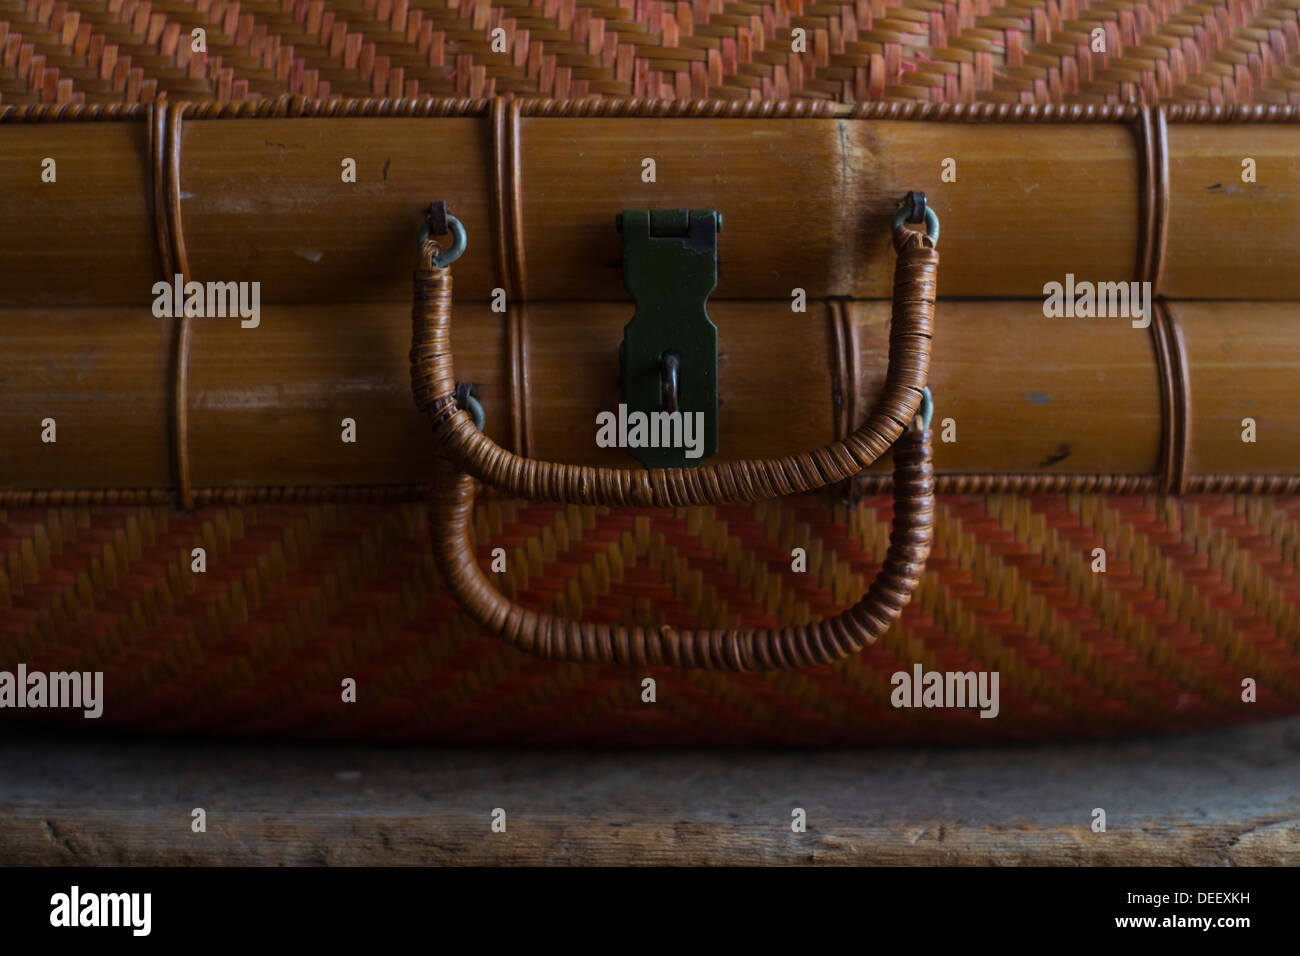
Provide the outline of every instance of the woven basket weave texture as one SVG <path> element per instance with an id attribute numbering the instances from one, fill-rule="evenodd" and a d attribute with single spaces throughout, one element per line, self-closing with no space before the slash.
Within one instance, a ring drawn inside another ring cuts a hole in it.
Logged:
<path id="1" fill-rule="evenodd" d="M 103 670 L 114 693 L 105 723 L 166 729 L 339 737 L 430 738 L 455 742 L 788 744 L 1023 739 L 1184 729 L 1295 712 L 1300 704 L 1300 496 L 986 495 L 941 498 L 934 553 L 903 621 L 859 657 L 830 666 L 759 675 L 568 665 L 540 661 L 479 633 L 437 584 L 422 504 L 263 505 L 178 512 L 169 508 L 26 508 L 0 512 L 0 669 Z M 852 507 L 810 495 L 760 504 L 660 511 L 525 504 L 489 497 L 476 510 L 478 557 L 487 566 L 493 546 L 507 549 L 504 591 L 531 606 L 603 621 L 673 623 L 683 626 L 766 626 L 826 617 L 855 600 L 875 573 L 887 546 L 891 500 L 878 495 Z M 1000 672 L 1000 715 L 987 721 L 970 709 L 896 710 L 890 705 L 890 675 L 920 663 L 927 670 Z M 363 690 L 355 706 L 340 707 L 340 676 L 353 676 Z M 642 677 L 659 679 L 658 703 L 640 703 Z M 1241 677 L 1258 681 L 1259 702 L 1241 704 Z M 207 573 L 191 574 L 191 547 L 207 549 Z M 791 572 L 793 547 L 807 550 L 807 572 Z M 1109 554 L 1106 574 L 1091 572 L 1095 546 Z"/>
<path id="2" fill-rule="evenodd" d="M 0 104 L 148 102 L 165 92 L 172 100 L 241 99 L 296 94 L 312 97 L 487 97 L 499 95 L 564 98 L 589 96 L 752 99 L 820 98 L 852 103 L 884 98 L 954 102 L 1286 104 L 1300 102 L 1300 5 L 1294 0 L 1095 2 L 1088 0 L 859 0 L 853 3 L 636 0 L 509 2 L 459 0 L 0 0 Z M 195 29 L 203 29 L 203 52 L 195 52 Z"/>

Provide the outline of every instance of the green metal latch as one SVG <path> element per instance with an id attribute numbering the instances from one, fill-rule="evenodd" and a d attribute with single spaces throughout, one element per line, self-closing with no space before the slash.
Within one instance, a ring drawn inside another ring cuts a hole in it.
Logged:
<path id="1" fill-rule="evenodd" d="M 706 312 L 706 300 L 717 284 L 717 237 L 723 218 L 713 210 L 682 210 L 624 211 L 616 223 L 623 236 L 624 285 L 636 301 L 636 313 L 626 326 L 620 356 L 628 429 L 628 451 L 649 468 L 694 467 L 717 450 L 717 331 Z"/>

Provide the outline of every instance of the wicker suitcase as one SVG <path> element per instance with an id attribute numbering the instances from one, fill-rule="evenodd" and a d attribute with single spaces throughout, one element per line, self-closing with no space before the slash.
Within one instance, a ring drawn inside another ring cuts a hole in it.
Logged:
<path id="1" fill-rule="evenodd" d="M 625 37 L 625 14 L 561 6 L 536 12 L 571 32 L 521 31 L 515 8 L 384 5 L 136 7 L 91 3 L 10 11 L 7 52 L 20 32 L 72 48 L 64 66 L 19 70 L 23 89 L 0 87 L 0 184 L 9 228 L 0 242 L 0 319 L 10 346 L 0 366 L 2 670 L 104 671 L 108 724 L 217 732 L 546 744 L 809 743 L 1011 739 L 1171 730 L 1294 712 L 1300 693 L 1300 413 L 1295 402 L 1297 275 L 1283 263 L 1300 238 L 1289 189 L 1300 171 L 1285 60 L 1296 52 L 1295 10 L 1152 5 L 1114 12 L 1045 4 L 1004 11 L 963 4 L 757 8 L 750 21 L 686 3 Z M 733 463 L 852 441 L 883 402 L 899 427 L 866 445 L 890 447 L 928 384 L 958 440 L 931 441 L 937 491 L 926 547 L 888 558 L 893 504 L 888 452 L 860 475 L 819 463 L 805 494 L 716 504 L 701 470 L 623 498 L 660 509 L 611 505 L 584 482 L 480 466 L 508 493 L 483 496 L 472 516 L 478 563 L 511 601 L 589 624 L 568 629 L 492 603 L 480 583 L 456 587 L 486 628 L 452 596 L 438 572 L 472 571 L 449 522 L 463 518 L 469 458 L 436 454 L 474 435 L 441 387 L 425 394 L 437 439 L 411 400 L 412 271 L 422 207 L 440 197 L 465 223 L 471 246 L 451 270 L 416 273 L 427 302 L 455 290 L 416 321 L 449 323 L 457 377 L 478 382 L 487 438 L 517 455 L 605 469 L 610 489 L 635 482 L 626 453 L 592 445 L 589 416 L 618 402 L 617 347 L 632 306 L 620 285 L 613 213 L 640 205 L 723 210 L 720 285 L 708 304 L 721 342 L 718 462 L 754 485 L 740 500 L 790 490 L 789 471 L 745 472 Z M 924 188 L 943 222 L 934 341 L 921 374 L 889 398 L 885 370 L 900 322 L 890 218 L 905 191 Z M 153 315 L 144 293 L 171 276 L 266 283 L 259 324 Z M 1152 284 L 1150 311 L 1136 322 L 1053 318 L 1043 306 L 1044 281 L 1074 275 Z M 897 707 L 898 674 L 998 673 L 997 719 L 969 707 Z M 812 626 L 875 592 L 874 621 L 911 593 L 899 622 L 854 644 L 847 625 Z M 163 52 L 98 84 L 85 72 L 101 35 Z M 501 65 L 483 39 L 501 23 L 524 67 Z M 258 72 L 233 52 L 249 38 L 279 66 Z M 408 94 L 400 100 L 275 98 L 278 93 Z M 184 53 L 191 15 L 207 25 L 207 56 Z M 363 429 L 355 454 L 338 439 L 343 416 Z M 648 154 L 665 173 L 652 187 L 637 176 Z M 673 101 L 616 98 L 643 93 L 729 98 Z M 58 156 L 58 180 L 38 181 L 44 157 Z M 810 54 L 787 53 L 796 30 L 808 33 Z M 58 442 L 40 441 L 43 419 L 58 421 Z M 356 162 L 358 182 L 340 180 L 340 159 Z M 527 99 L 536 92 L 607 99 Z M 748 630 L 791 626 L 784 639 Z"/>

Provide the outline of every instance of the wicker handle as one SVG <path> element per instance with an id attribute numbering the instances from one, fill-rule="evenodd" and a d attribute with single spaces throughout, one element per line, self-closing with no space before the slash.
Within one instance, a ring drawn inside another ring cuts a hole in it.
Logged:
<path id="1" fill-rule="evenodd" d="M 888 368 L 884 388 L 866 421 L 849 436 L 815 451 L 778 459 L 743 460 L 688 469 L 624 469 L 575 466 L 523 458 L 497 445 L 476 427 L 471 415 L 457 407 L 450 329 L 452 279 L 448 269 L 433 264 L 439 248 L 431 239 L 422 243 L 420 264 L 415 273 L 411 362 L 412 385 L 416 406 L 430 415 L 436 440 L 455 466 L 487 484 L 517 498 L 598 505 L 668 507 L 756 501 L 820 488 L 852 477 L 876 461 L 898 438 L 917 412 L 928 377 L 939 256 L 928 236 L 896 225 L 893 241 L 898 252 L 895 274 Z"/>
<path id="2" fill-rule="evenodd" d="M 676 630 L 670 627 L 626 627 L 582 622 L 528 610 L 501 594 L 480 567 L 468 537 L 477 483 L 443 456 L 439 456 L 430 512 L 431 540 L 441 577 L 461 605 L 480 625 L 522 650 L 549 659 L 616 664 L 740 670 L 761 670 L 802 667 L 831 662 L 852 655 L 884 634 L 910 600 L 926 562 L 933 537 L 934 486 L 929 429 L 908 428 L 894 446 L 894 515 L 889 547 L 881 569 L 866 594 L 855 605 L 837 615 L 808 626 L 762 629 Z"/>

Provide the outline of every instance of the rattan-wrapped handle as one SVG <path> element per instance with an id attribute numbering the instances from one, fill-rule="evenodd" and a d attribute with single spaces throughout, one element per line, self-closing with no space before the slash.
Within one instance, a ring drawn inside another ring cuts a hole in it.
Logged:
<path id="1" fill-rule="evenodd" d="M 745 671 L 803 667 L 835 661 L 856 653 L 885 633 L 909 601 L 924 568 L 932 543 L 935 501 L 929 429 L 908 428 L 894 446 L 894 515 L 889 547 L 881 569 L 866 594 L 856 604 L 837 615 L 811 625 L 773 629 L 676 630 L 670 627 L 627 627 L 581 622 L 527 609 L 509 600 L 493 585 L 476 560 L 469 533 L 477 483 L 442 455 L 438 457 L 430 513 L 430 530 L 435 557 L 442 579 L 460 604 L 482 626 L 522 650 L 548 659 L 613 664 L 741 670 Z"/>
<path id="2" fill-rule="evenodd" d="M 420 264 L 415 273 L 411 362 L 412 384 L 416 405 L 430 415 L 438 444 L 456 466 L 488 485 L 517 498 L 596 505 L 669 507 L 756 501 L 812 490 L 848 479 L 872 464 L 894 443 L 917 412 L 928 377 L 939 255 L 925 234 L 897 227 L 893 236 L 898 255 L 895 272 L 888 366 L 884 387 L 866 421 L 851 434 L 818 450 L 777 459 L 742 460 L 687 469 L 625 469 L 568 465 L 520 457 L 496 444 L 476 427 L 470 414 L 456 406 L 453 360 L 450 341 L 452 279 L 448 269 L 433 264 L 439 248 L 431 239 L 422 243 Z"/>

